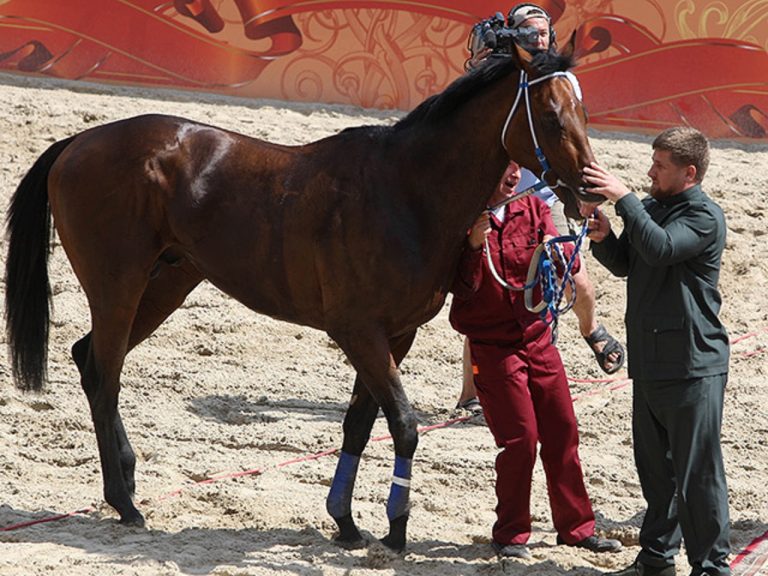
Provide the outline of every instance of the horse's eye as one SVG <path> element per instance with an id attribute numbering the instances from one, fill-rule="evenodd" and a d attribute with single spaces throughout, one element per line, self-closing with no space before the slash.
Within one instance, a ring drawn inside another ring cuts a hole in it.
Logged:
<path id="1" fill-rule="evenodd" d="M 548 130 L 553 132 L 557 131 L 561 131 L 563 128 L 563 124 L 560 119 L 559 115 L 553 111 L 547 111 L 541 118 L 543 126 Z"/>

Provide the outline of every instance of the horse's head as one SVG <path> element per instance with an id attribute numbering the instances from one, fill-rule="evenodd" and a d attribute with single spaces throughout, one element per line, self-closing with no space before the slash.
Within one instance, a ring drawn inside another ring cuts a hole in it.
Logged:
<path id="1" fill-rule="evenodd" d="M 583 178 L 583 168 L 595 160 L 587 134 L 587 117 L 575 79 L 567 70 L 573 66 L 574 34 L 560 53 L 539 53 L 533 56 L 518 46 L 512 56 L 521 72 L 516 101 L 509 113 L 502 137 L 502 141 L 511 158 L 532 171 L 548 183 L 565 205 L 566 213 L 572 217 L 589 214 L 595 205 L 605 200 L 603 196 L 588 192 L 589 185 Z"/>

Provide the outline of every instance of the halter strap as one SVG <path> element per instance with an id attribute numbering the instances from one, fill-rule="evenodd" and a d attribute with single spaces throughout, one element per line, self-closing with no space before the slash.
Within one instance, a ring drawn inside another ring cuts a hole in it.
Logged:
<path id="1" fill-rule="evenodd" d="M 534 185 L 521 191 L 517 191 L 503 200 L 492 206 L 486 208 L 485 212 L 491 213 L 501 207 L 513 202 L 534 194 L 547 186 L 546 182 L 539 180 Z"/>
<path id="2" fill-rule="evenodd" d="M 555 77 L 563 76 L 568 77 L 567 72 L 562 71 L 558 71 L 530 80 L 526 71 L 521 70 L 519 80 L 517 93 L 506 119 L 501 134 L 501 143 L 503 148 L 508 151 L 505 141 L 509 125 L 520 104 L 522 98 L 525 102 L 528 124 L 534 146 L 534 150 L 537 158 L 542 168 L 540 179 L 543 180 L 545 175 L 551 168 L 542 149 L 539 144 L 533 122 L 533 117 L 531 111 L 531 107 L 529 90 L 530 86 L 537 84 Z M 553 187 L 557 187 L 561 184 L 559 180 Z"/>

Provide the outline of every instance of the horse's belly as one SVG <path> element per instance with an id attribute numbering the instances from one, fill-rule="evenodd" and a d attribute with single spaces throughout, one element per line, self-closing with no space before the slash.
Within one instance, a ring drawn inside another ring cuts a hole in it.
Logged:
<path id="1" fill-rule="evenodd" d="M 324 329 L 324 320 L 320 300 L 313 288 L 307 285 L 297 286 L 292 284 L 282 266 L 274 263 L 257 262 L 249 263 L 233 256 L 226 263 L 224 258 L 209 260 L 202 260 L 191 257 L 194 263 L 212 284 L 250 309 L 273 318 L 320 329 Z"/>

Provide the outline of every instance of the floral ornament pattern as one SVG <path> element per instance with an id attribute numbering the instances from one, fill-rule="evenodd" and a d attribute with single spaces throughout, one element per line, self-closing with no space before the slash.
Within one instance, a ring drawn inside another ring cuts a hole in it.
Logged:
<path id="1" fill-rule="evenodd" d="M 238 96 L 351 104 L 364 107 L 409 110 L 462 75 L 470 26 L 500 10 L 498 0 L 109 0 L 72 3 L 53 0 L 0 0 L 0 70 L 67 78 L 214 91 Z M 551 14 L 561 47 L 575 33 L 580 78 L 593 125 L 602 128 L 655 131 L 673 124 L 691 124 L 712 137 L 768 139 L 768 0 L 542 0 L 538 2 Z"/>

